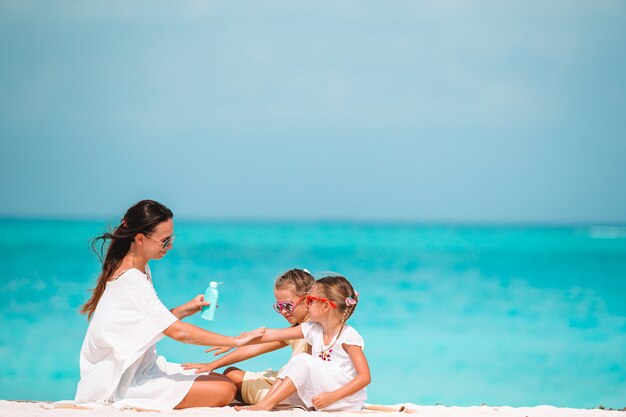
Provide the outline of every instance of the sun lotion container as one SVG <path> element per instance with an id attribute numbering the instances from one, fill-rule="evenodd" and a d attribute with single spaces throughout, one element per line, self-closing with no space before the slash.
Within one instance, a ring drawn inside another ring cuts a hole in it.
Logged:
<path id="1" fill-rule="evenodd" d="M 211 304 L 202 308 L 201 317 L 207 320 L 213 320 L 218 300 L 218 285 L 222 284 L 222 282 L 211 281 L 208 288 L 206 290 L 204 296 L 204 300 Z"/>

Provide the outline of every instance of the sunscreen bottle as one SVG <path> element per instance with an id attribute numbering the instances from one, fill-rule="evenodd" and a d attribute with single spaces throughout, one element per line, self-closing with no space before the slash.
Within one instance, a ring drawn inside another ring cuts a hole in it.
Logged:
<path id="1" fill-rule="evenodd" d="M 201 317 L 207 320 L 213 320 L 218 300 L 218 285 L 222 284 L 222 282 L 211 281 L 208 288 L 206 289 L 204 297 L 205 301 L 209 302 L 211 304 L 202 308 Z"/>

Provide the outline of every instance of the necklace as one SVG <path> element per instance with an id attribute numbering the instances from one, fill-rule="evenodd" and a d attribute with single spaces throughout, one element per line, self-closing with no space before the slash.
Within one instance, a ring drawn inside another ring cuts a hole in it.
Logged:
<path id="1" fill-rule="evenodd" d="M 334 347 L 336 343 L 339 338 L 340 334 L 343 329 L 343 325 L 342 327 L 334 339 L 334 340 L 328 348 L 324 349 L 323 350 L 324 345 L 323 336 L 322 334 L 321 349 L 320 353 L 318 356 L 324 361 L 330 361 L 331 359 L 332 348 Z"/>

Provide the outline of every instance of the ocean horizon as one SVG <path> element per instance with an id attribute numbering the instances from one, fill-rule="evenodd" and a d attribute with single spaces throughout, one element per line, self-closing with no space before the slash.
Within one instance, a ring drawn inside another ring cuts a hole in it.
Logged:
<path id="1" fill-rule="evenodd" d="M 519 406 L 550 405 L 583 408 L 626 407 L 626 305 L 623 301 L 626 288 L 626 224 L 494 224 L 396 221 L 288 220 L 175 220 L 176 239 L 173 250 L 161 260 L 150 262 L 156 291 L 166 306 L 175 308 L 203 291 L 212 279 L 225 282 L 220 289 L 220 307 L 212 323 L 193 316 L 187 321 L 216 332 L 231 335 L 260 326 L 283 327 L 288 323 L 272 310 L 274 278 L 291 267 L 305 268 L 316 274 L 332 270 L 348 277 L 362 297 L 350 322 L 365 338 L 365 351 L 372 373 L 368 402 L 434 404 L 466 406 L 483 404 Z M 89 246 L 89 239 L 105 231 L 107 220 L 4 218 L 0 220 L 0 265 L 5 274 L 0 286 L 0 316 L 6 327 L 0 338 L 0 351 L 6 362 L 0 370 L 0 398 L 12 400 L 72 400 L 79 377 L 78 357 L 88 320 L 77 312 L 96 280 L 101 265 Z M 213 357 L 202 348 L 163 339 L 157 346 L 158 352 L 172 362 L 210 361 Z M 244 370 L 278 369 L 289 359 L 289 352 L 285 349 L 238 364 Z"/>

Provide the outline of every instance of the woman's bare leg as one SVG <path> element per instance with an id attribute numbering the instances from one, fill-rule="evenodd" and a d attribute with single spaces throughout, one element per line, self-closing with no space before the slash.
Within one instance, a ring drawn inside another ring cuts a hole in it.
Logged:
<path id="1" fill-rule="evenodd" d="M 179 409 L 195 407 L 221 407 L 229 404 L 234 399 L 236 391 L 236 387 L 234 383 L 224 375 L 216 373 L 211 373 L 208 375 L 203 375 L 197 378 L 193 383 L 191 388 L 185 397 L 174 409 Z"/>
<path id="2" fill-rule="evenodd" d="M 268 394 L 262 401 L 255 405 L 242 407 L 235 407 L 236 411 L 243 410 L 249 410 L 253 411 L 266 410 L 270 410 L 282 401 L 286 399 L 297 391 L 297 388 L 289 377 L 286 377 L 281 380 L 277 380 Z"/>
<path id="3" fill-rule="evenodd" d="M 245 371 L 239 369 L 235 367 L 230 367 L 225 370 L 223 374 L 231 380 L 236 386 L 237 390 L 235 398 L 239 401 L 243 402 L 241 391 L 243 379 Z"/>

